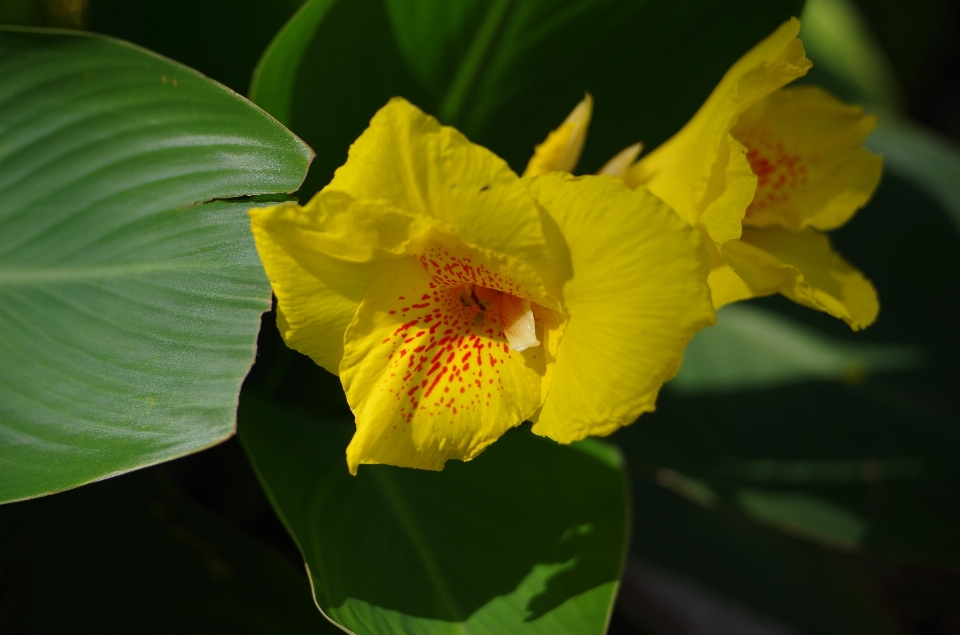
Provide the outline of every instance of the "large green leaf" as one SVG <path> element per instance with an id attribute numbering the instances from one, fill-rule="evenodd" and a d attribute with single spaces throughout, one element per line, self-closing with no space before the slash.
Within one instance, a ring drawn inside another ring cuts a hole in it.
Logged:
<path id="1" fill-rule="evenodd" d="M 448 3 L 419 0 L 310 0 L 280 33 L 260 61 L 250 96 L 321 152 L 303 191 L 308 194 L 323 186 L 346 157 L 347 147 L 362 132 L 373 113 L 395 95 L 402 95 L 507 159 L 515 169 L 522 169 L 533 149 L 589 90 L 596 99 L 596 111 L 582 165 L 591 172 L 621 149 L 641 139 L 651 148 L 673 134 L 691 116 L 732 62 L 803 6 L 800 0 L 592 0 L 468 1 Z"/>
<path id="2" fill-rule="evenodd" d="M 56 496 L 0 508 L 0 631 L 28 635 L 56 633 L 98 633 L 102 635 L 156 634 L 311 635 L 340 632 L 317 613 L 311 600 L 308 581 L 303 574 L 242 531 L 178 495 L 152 470 Z"/>
<path id="3" fill-rule="evenodd" d="M 383 466 L 362 466 L 355 478 L 347 472 L 344 453 L 353 425 L 297 415 L 263 403 L 244 400 L 240 412 L 240 437 L 277 511 L 304 554 L 318 606 L 331 618 L 357 634 L 496 633 L 591 634 L 604 632 L 618 584 L 627 538 L 627 508 L 624 475 L 618 454 L 608 446 L 594 440 L 566 447 L 533 435 L 526 429 L 512 431 L 470 463 L 450 462 L 441 473 Z"/>
<path id="4" fill-rule="evenodd" d="M 769 310 L 747 304 L 726 306 L 719 312 L 717 324 L 698 333 L 686 348 L 681 372 L 667 385 L 672 389 L 687 393 L 709 391 L 747 390 L 805 381 L 831 379 L 857 382 L 869 373 L 912 369 L 919 365 L 922 358 L 920 350 L 914 347 L 850 342 L 827 336 L 818 331 Z"/>
<path id="5" fill-rule="evenodd" d="M 244 211 L 252 203 L 214 199 L 293 191 L 302 182 L 312 151 L 259 108 L 185 67 L 120 41 L 63 32 L 0 30 L 0 501 L 16 500 L 61 490 L 208 447 L 233 434 L 237 391 L 252 361 L 260 313 L 269 307 L 269 288 L 256 254 Z"/>

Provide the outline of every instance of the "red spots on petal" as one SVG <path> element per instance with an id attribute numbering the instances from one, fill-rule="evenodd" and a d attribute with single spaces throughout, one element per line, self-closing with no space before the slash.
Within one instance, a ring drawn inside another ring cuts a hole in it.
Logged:
<path id="1" fill-rule="evenodd" d="M 386 365 L 376 394 L 394 414 L 395 420 L 389 424 L 410 424 L 416 416 L 456 427 L 485 409 L 491 409 L 495 416 L 507 416 L 515 407 L 505 408 L 503 392 L 494 389 L 493 377 L 484 378 L 484 370 L 489 369 L 497 373 L 498 364 L 513 363 L 519 358 L 511 353 L 500 326 L 500 303 L 504 292 L 524 296 L 515 282 L 497 270 L 502 264 L 464 249 L 430 247 L 416 259 L 428 274 L 420 287 L 404 288 L 405 296 L 397 296 L 396 305 L 383 307 L 381 317 L 392 323 L 375 354 L 382 354 Z M 454 393 L 463 403 L 455 404 Z M 406 303 L 408 296 L 416 303 Z"/>
<path id="2" fill-rule="evenodd" d="M 745 218 L 749 218 L 758 211 L 788 202 L 795 191 L 807 184 L 807 163 L 816 161 L 815 157 L 805 156 L 800 151 L 788 149 L 784 141 L 775 139 L 773 133 L 764 129 L 750 129 L 739 134 L 739 139 L 747 149 L 746 157 L 752 171 L 757 176 L 757 188 L 752 202 L 745 214 Z"/>

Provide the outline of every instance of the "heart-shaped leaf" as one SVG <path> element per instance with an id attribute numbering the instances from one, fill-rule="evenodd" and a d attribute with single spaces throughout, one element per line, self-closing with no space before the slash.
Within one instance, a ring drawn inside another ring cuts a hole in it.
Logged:
<path id="1" fill-rule="evenodd" d="M 238 389 L 253 359 L 260 312 L 269 308 L 269 288 L 256 254 L 245 211 L 252 203 L 214 199 L 294 191 L 311 161 L 311 150 L 257 107 L 186 67 L 120 41 L 63 32 L 0 30 L 0 503 L 58 491 L 208 447 L 233 434 Z"/>

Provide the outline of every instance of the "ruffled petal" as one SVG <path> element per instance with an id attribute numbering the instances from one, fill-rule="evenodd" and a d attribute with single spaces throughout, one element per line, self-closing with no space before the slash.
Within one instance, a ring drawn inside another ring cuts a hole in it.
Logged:
<path id="1" fill-rule="evenodd" d="M 865 328 L 874 322 L 879 310 L 879 303 L 875 289 L 868 279 L 833 250 L 827 237 L 811 228 L 798 233 L 776 227 L 764 228 L 745 228 L 741 240 L 729 242 L 722 247 L 721 253 L 737 274 L 748 284 L 760 290 L 775 290 L 796 302 L 825 312 L 846 322 L 854 330 Z"/>
<path id="2" fill-rule="evenodd" d="M 705 236 L 704 244 L 707 252 L 710 269 L 707 282 L 711 292 L 714 308 L 718 309 L 731 303 L 772 294 L 777 292 L 776 286 L 761 289 L 748 283 L 736 273 L 721 255 L 719 250 L 710 238 Z"/>
<path id="3" fill-rule="evenodd" d="M 555 219 L 567 241 L 574 274 L 563 290 L 569 318 L 559 347 L 549 392 L 532 431 L 566 444 L 589 435 L 605 435 L 635 420 L 642 412 L 653 410 L 659 388 L 678 371 L 685 346 L 696 331 L 716 320 L 706 282 L 708 266 L 699 232 L 681 221 L 667 206 L 643 188 L 631 192 L 619 179 L 603 176 L 577 178 L 553 173 L 529 180 L 530 192 Z"/>
<path id="4" fill-rule="evenodd" d="M 799 21 L 791 19 L 746 54 L 731 67 L 705 102 L 689 122 L 673 137 L 637 163 L 627 173 L 625 180 L 632 187 L 643 184 L 669 205 L 685 220 L 692 225 L 697 225 L 709 205 L 714 204 L 705 226 L 715 242 L 720 243 L 739 237 L 739 227 L 746 205 L 739 206 L 748 191 L 751 195 L 745 202 L 750 203 L 755 179 L 741 154 L 742 149 L 729 139 L 729 133 L 739 114 L 785 84 L 805 74 L 811 65 L 804 55 L 802 44 L 796 37 L 799 31 Z M 729 187 L 734 192 L 728 196 L 725 192 Z"/>
<path id="5" fill-rule="evenodd" d="M 343 335 L 368 287 L 377 273 L 373 263 L 354 262 L 327 255 L 316 249 L 326 235 L 320 218 L 292 203 L 266 208 L 254 208 L 249 211 L 251 226 L 258 252 L 278 301 L 278 327 L 288 346 L 310 356 L 317 363 L 336 375 L 343 353 Z"/>
<path id="6" fill-rule="evenodd" d="M 498 156 L 472 143 L 453 128 L 445 127 L 399 97 L 377 112 L 370 125 L 351 147 L 347 163 L 336 171 L 333 181 L 305 205 L 287 204 L 250 211 L 253 233 L 279 303 L 279 325 L 288 345 L 307 354 L 329 371 L 337 373 L 343 349 L 344 333 L 367 288 L 383 269 L 407 254 L 410 242 L 434 229 L 457 237 L 468 246 L 509 257 L 510 276 L 527 279 L 537 302 L 559 310 L 559 292 L 564 280 L 562 237 L 548 241 L 543 232 L 543 212 L 533 202 L 518 178 Z"/>
<path id="7" fill-rule="evenodd" d="M 540 213 L 515 174 L 504 161 L 488 150 L 472 143 L 454 128 L 444 126 L 403 99 L 395 97 L 373 117 L 369 126 L 351 147 L 347 162 L 337 170 L 332 181 L 323 191 L 329 196 L 343 196 L 356 201 L 375 201 L 387 207 L 398 210 L 415 219 L 408 231 L 408 239 L 421 234 L 430 228 L 458 238 L 467 245 L 515 255 L 537 267 L 547 257 Z"/>
<path id="8" fill-rule="evenodd" d="M 779 225 L 797 231 L 809 226 L 824 231 L 841 226 L 871 197 L 879 182 L 882 168 L 881 158 L 862 148 L 862 144 L 876 124 L 876 116 L 866 115 L 860 107 L 843 104 L 819 88 L 811 86 L 776 91 L 742 114 L 731 134 L 748 148 L 747 158 L 758 179 L 756 194 L 745 215 L 744 224 L 755 226 Z"/>
<path id="9" fill-rule="evenodd" d="M 530 417 L 542 403 L 542 381 L 552 360 L 547 358 L 545 347 L 535 346 L 520 352 L 511 349 L 505 335 L 502 303 L 531 296 L 531 290 L 507 276 L 497 260 L 464 246 L 452 237 L 431 233 L 410 247 L 420 255 L 402 259 L 387 270 L 370 286 L 347 332 L 341 374 L 349 403 L 356 416 L 357 431 L 347 450 L 348 466 L 353 474 L 360 464 L 377 463 L 438 470 L 451 458 L 470 460 L 510 428 Z M 535 325 L 539 342 L 547 339 L 542 322 Z"/>
<path id="10" fill-rule="evenodd" d="M 530 177 L 554 171 L 573 172 L 579 161 L 585 141 L 592 114 L 593 101 L 591 95 L 587 94 L 577 105 L 560 126 L 549 134 L 544 142 L 536 146 L 534 154 L 529 161 L 523 176 Z"/>

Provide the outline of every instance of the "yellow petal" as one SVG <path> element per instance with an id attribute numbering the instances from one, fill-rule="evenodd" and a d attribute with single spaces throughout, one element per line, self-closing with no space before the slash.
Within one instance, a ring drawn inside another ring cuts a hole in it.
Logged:
<path id="1" fill-rule="evenodd" d="M 843 225 L 872 195 L 880 179 L 882 159 L 860 147 L 876 124 L 876 116 L 866 115 L 860 107 L 843 104 L 819 88 L 811 86 L 776 91 L 742 114 L 732 132 L 733 136 L 747 147 L 747 158 L 759 181 L 755 197 L 746 214 L 744 224 L 759 226 L 779 225 L 798 231 L 806 227 L 827 230 Z"/>
<path id="2" fill-rule="evenodd" d="M 555 264 L 555 250 L 543 235 L 542 212 L 536 207 L 517 177 L 501 159 L 398 97 L 378 111 L 363 134 L 352 144 L 346 164 L 336 171 L 333 181 L 304 206 L 287 204 L 250 212 L 255 238 L 278 301 L 279 325 L 288 345 L 307 354 L 331 372 L 338 372 L 345 331 L 367 288 L 383 269 L 405 254 L 412 240 L 433 229 L 455 236 L 469 246 L 512 256 L 511 262 L 524 262 L 525 268 L 510 272 L 515 277 L 534 277 L 538 302 L 559 310 L 558 296 L 564 270 Z"/>
<path id="3" fill-rule="evenodd" d="M 711 292 L 714 308 L 718 309 L 728 304 L 744 300 L 776 293 L 776 286 L 761 289 L 748 283 L 735 272 L 721 254 L 719 250 L 710 238 L 705 235 L 704 243 L 708 256 L 710 270 L 707 280 Z M 779 277 L 775 284 L 780 282 Z"/>
<path id="4" fill-rule="evenodd" d="M 745 228 L 741 240 L 725 243 L 721 252 L 736 273 L 749 284 L 761 290 L 775 290 L 796 302 L 817 309 L 844 320 L 855 331 L 872 324 L 879 310 L 879 303 L 873 284 L 833 250 L 827 237 L 811 228 L 797 233 L 777 227 L 765 228 Z"/>
<path id="5" fill-rule="evenodd" d="M 626 148 L 618 153 L 607 162 L 597 173 L 599 175 L 608 175 L 620 178 L 624 178 L 630 168 L 634 163 L 642 150 L 644 144 L 640 143 L 636 143 Z"/>
<path id="6" fill-rule="evenodd" d="M 529 161 L 523 176 L 535 176 L 554 171 L 573 172 L 580 158 L 592 114 L 593 101 L 591 95 L 587 94 L 577 105 L 558 128 L 550 133 L 544 142 L 536 146 L 534 154 Z"/>
<path id="7" fill-rule="evenodd" d="M 406 229 L 408 239 L 432 229 L 457 237 L 467 245 L 515 255 L 525 262 L 542 266 L 548 248 L 543 232 L 540 213 L 515 174 L 504 161 L 485 148 L 474 144 L 454 128 L 440 125 L 436 120 L 401 98 L 394 98 L 373 117 L 370 125 L 351 147 L 346 164 L 337 170 L 332 181 L 321 194 L 365 201 L 376 201 L 416 220 Z M 403 251 L 403 244 L 395 249 L 390 244 L 391 251 Z M 352 237 L 348 232 L 343 238 L 350 242 Z"/>
<path id="8" fill-rule="evenodd" d="M 699 232 L 686 225 L 664 204 L 642 187 L 631 192 L 620 180 L 606 176 L 576 178 L 555 173 L 529 180 L 531 193 L 555 219 L 567 241 L 574 274 L 563 290 L 568 318 L 558 350 L 549 392 L 532 431 L 566 443 L 592 435 L 605 435 L 635 420 L 641 413 L 652 410 L 661 385 L 678 371 L 686 344 L 697 330 L 715 321 L 707 283 L 707 262 Z"/>
<path id="9" fill-rule="evenodd" d="M 310 356 L 317 363 L 336 375 L 343 353 L 343 335 L 375 273 L 370 264 L 351 262 L 329 256 L 316 250 L 314 242 L 323 240 L 324 234 L 317 218 L 295 204 L 285 204 L 267 208 L 254 208 L 249 211 L 251 226 L 258 252 L 278 301 L 277 325 L 288 346 Z"/>
<path id="10" fill-rule="evenodd" d="M 742 199 L 754 188 L 754 179 L 740 148 L 728 136 L 739 114 L 775 90 L 806 73 L 810 65 L 796 36 L 799 30 L 799 21 L 790 19 L 733 65 L 691 120 L 673 137 L 637 163 L 626 176 L 626 181 L 632 188 L 643 183 L 691 225 L 697 225 L 710 206 L 714 206 L 706 216 L 703 223 L 714 242 L 721 243 L 739 237 L 739 224 L 746 206 L 741 206 Z"/>
<path id="11" fill-rule="evenodd" d="M 347 450 L 348 467 L 354 474 L 359 464 L 378 463 L 438 470 L 451 458 L 470 460 L 510 428 L 530 417 L 542 402 L 542 382 L 548 362 L 543 347 L 537 345 L 520 352 L 512 351 L 504 334 L 501 303 L 514 294 L 529 301 L 532 290 L 508 277 L 500 259 L 470 248 L 450 237 L 433 232 L 411 245 L 412 257 L 401 259 L 376 279 L 367 292 L 348 329 L 341 374 L 349 403 L 356 416 L 357 431 Z"/>

